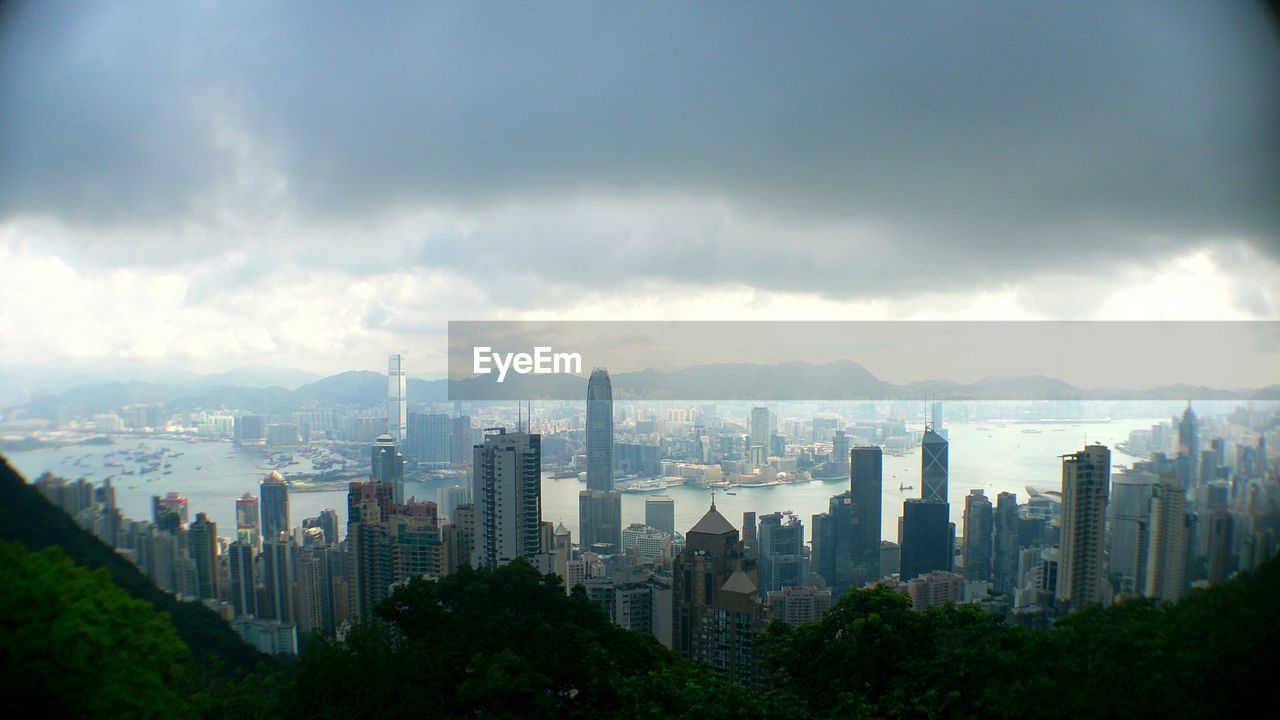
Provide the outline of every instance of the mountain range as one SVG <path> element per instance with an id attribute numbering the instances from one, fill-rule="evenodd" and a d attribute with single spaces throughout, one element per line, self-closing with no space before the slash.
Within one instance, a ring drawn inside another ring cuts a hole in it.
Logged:
<path id="1" fill-rule="evenodd" d="M 898 385 L 884 381 L 854 361 L 842 360 L 820 364 L 793 362 L 770 365 L 746 363 L 717 363 L 670 370 L 649 369 L 612 374 L 614 397 L 619 400 L 929 400 L 1280 400 L 1280 384 L 1258 389 L 1225 389 L 1194 385 L 1175 385 L 1141 389 L 1082 389 L 1045 375 L 994 375 L 968 384 L 942 379 L 926 379 Z M 222 409 L 271 413 L 289 412 L 307 407 L 375 408 L 386 401 L 387 376 L 372 371 L 350 371 L 289 387 L 283 383 L 305 377 L 305 372 L 268 368 L 244 368 L 179 384 L 152 383 L 137 381 L 87 385 L 31 398 L 24 406 L 24 416 L 50 418 L 83 416 L 140 403 L 163 403 L 170 412 Z M 477 401 L 508 401 L 516 398 L 578 400 L 585 398 L 586 378 L 569 375 L 509 375 L 502 385 L 494 383 L 491 376 L 469 378 L 454 383 L 454 396 Z M 411 402 L 441 402 L 449 400 L 449 381 L 409 378 L 406 387 Z M 282 384 L 260 385 L 274 377 Z"/>

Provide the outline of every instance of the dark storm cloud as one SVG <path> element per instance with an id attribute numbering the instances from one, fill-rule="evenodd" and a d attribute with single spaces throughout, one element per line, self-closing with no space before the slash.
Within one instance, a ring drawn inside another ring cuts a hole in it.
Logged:
<path id="1" fill-rule="evenodd" d="M 645 277 L 720 282 L 839 295 L 969 287 L 1078 263 L 1148 259 L 1218 237 L 1241 237 L 1274 256 L 1280 249 L 1280 43 L 1258 6 L 1244 3 L 943 3 L 663 4 L 202 5 L 179 9 L 148 6 L 31 4 L 9 9 L 0 58 L 0 214 L 45 213 L 91 227 L 218 225 L 209 197 L 243 186 L 244 160 L 227 147 L 240 132 L 287 177 L 287 194 L 252 211 L 292 214 L 306 226 L 346 225 L 416 207 L 442 208 L 480 219 L 474 228 L 427 232 L 409 246 L 415 262 L 494 274 L 512 254 L 537 278 L 598 288 Z M 188 232 L 178 252 L 196 255 L 239 240 L 224 231 L 217 243 Z M 610 198 L 618 212 L 602 219 L 590 198 Z"/>

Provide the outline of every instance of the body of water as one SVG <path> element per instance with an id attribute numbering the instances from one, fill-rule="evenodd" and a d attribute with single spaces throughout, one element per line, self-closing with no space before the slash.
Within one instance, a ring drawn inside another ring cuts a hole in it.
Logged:
<path id="1" fill-rule="evenodd" d="M 174 439 L 124 437 L 112 445 L 88 445 L 10 453 L 10 463 L 30 480 L 48 470 L 71 480 L 83 477 L 98 484 L 109 475 L 116 488 L 117 504 L 130 520 L 150 519 L 152 496 L 176 490 L 189 498 L 190 515 L 205 511 L 218 525 L 221 536 L 234 534 L 234 500 L 247 491 L 258 495 L 258 485 L 270 469 L 259 458 L 238 450 L 229 442 L 192 443 Z M 1118 420 L 1100 423 L 1033 425 L 992 421 L 948 424 L 950 467 L 949 492 L 952 521 L 962 524 L 964 498 L 973 489 L 982 489 L 994 503 L 998 492 L 1012 492 L 1025 502 L 1027 484 L 1055 490 L 1061 483 L 1061 455 L 1072 453 L 1095 441 L 1113 448 L 1112 465 L 1129 465 L 1134 459 L 1115 452 L 1115 443 L 1126 440 L 1130 432 L 1165 420 Z M 829 498 L 848 489 L 848 479 L 733 490 L 733 496 L 720 489 L 715 494 L 717 508 L 739 529 L 743 512 L 767 513 L 790 510 L 802 518 L 809 536 L 811 515 L 827 511 Z M 903 456 L 884 455 L 883 539 L 897 540 L 897 521 L 904 499 L 920 495 L 921 456 L 918 449 Z M 563 524 L 578 536 L 578 492 L 586 487 L 575 478 L 545 477 L 543 485 L 543 519 Z M 335 509 L 346 528 L 346 485 L 336 483 L 332 489 L 290 493 L 290 522 L 295 525 L 327 508 Z M 691 486 L 677 486 L 664 491 L 674 499 L 677 530 L 686 531 L 707 511 L 712 492 Z M 171 464 L 170 473 L 136 474 L 138 465 L 121 457 L 120 450 L 153 452 L 165 448 L 164 460 Z M 646 493 L 625 493 L 622 506 L 623 523 L 643 522 Z M 459 480 L 406 483 L 406 495 L 435 501 L 439 490 Z M 122 467 L 106 466 L 106 462 L 120 462 Z M 134 468 L 134 475 L 120 474 Z"/>

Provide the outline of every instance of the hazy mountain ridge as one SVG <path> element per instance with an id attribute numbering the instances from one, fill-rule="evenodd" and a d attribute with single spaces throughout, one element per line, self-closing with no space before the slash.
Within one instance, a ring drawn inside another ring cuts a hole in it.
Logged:
<path id="1" fill-rule="evenodd" d="M 882 380 L 855 361 L 843 360 L 820 364 L 790 362 L 771 365 L 748 363 L 715 363 L 664 371 L 651 368 L 612 375 L 615 400 L 792 400 L 817 398 L 831 400 L 890 399 L 913 400 L 1280 400 L 1280 383 L 1257 389 L 1224 389 L 1184 384 L 1140 389 L 1082 389 L 1057 379 L 1039 375 L 996 374 L 968 384 L 942 379 L 919 380 L 899 385 Z M 113 411 L 130 404 L 161 403 L 173 411 L 218 409 L 284 413 L 308 407 L 341 406 L 355 408 L 378 407 L 386 401 L 387 375 L 371 371 L 346 371 L 289 389 L 277 385 L 263 388 L 216 384 L 160 384 L 135 381 L 83 386 L 55 395 L 38 396 L 25 405 L 28 416 L 53 418 Z M 458 380 L 454 389 L 469 399 L 498 401 L 518 397 L 537 399 L 574 399 L 585 396 L 586 378 L 570 375 L 520 375 L 512 373 L 498 386 L 491 376 Z M 448 401 L 449 380 L 407 379 L 409 403 Z M 205 378 L 230 377 L 237 371 L 230 371 Z M 742 388 L 755 388 L 756 392 L 744 393 Z"/>

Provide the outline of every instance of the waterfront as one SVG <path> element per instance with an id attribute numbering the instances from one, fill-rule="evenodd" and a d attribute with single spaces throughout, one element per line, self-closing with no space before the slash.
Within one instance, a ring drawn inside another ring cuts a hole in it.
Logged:
<path id="1" fill-rule="evenodd" d="M 175 490 L 188 497 L 191 516 L 204 511 L 219 525 L 219 533 L 228 537 L 234 530 L 234 500 L 246 492 L 258 493 L 258 484 L 270 469 L 262 458 L 240 451 L 228 442 L 198 442 L 143 436 L 122 436 L 112 445 L 81 445 L 8 453 L 9 462 L 30 481 L 48 469 L 70 480 L 82 477 L 97 483 L 112 474 L 118 505 L 128 519 L 150 519 L 152 496 Z M 964 497 L 973 489 L 982 489 L 993 500 L 1000 491 L 1014 492 L 1025 502 L 1027 484 L 1054 490 L 1061 485 L 1061 455 L 1076 451 L 1092 441 L 1113 447 L 1135 429 L 1146 428 L 1165 419 L 1127 419 L 1096 423 L 1035 426 L 1036 432 L 1024 432 L 1032 426 L 1017 423 L 959 422 L 946 425 L 951 441 L 949 494 L 952 521 L 962 523 Z M 766 513 L 791 510 L 803 519 L 808 537 L 813 514 L 827 511 L 829 497 L 848 489 L 848 480 L 832 480 L 715 492 L 716 507 L 738 527 L 744 512 Z M 918 450 L 902 455 L 884 455 L 882 537 L 894 541 L 903 499 L 919 495 L 920 456 Z M 576 477 L 555 479 L 548 472 L 543 479 L 543 517 L 578 533 L 578 492 L 585 487 Z M 334 483 L 332 488 L 290 493 L 291 522 L 295 525 L 327 508 L 335 509 L 344 527 L 346 520 L 346 483 Z M 105 466 L 108 456 L 140 445 L 152 453 L 166 447 L 171 474 L 120 475 L 122 468 Z M 711 491 L 687 485 L 668 488 L 664 493 L 674 498 L 677 529 L 684 531 L 698 521 L 711 502 Z M 406 483 L 406 495 L 434 501 L 440 488 L 459 483 L 458 478 Z M 644 499 L 655 493 L 623 493 L 622 512 L 624 524 L 644 521 Z M 1129 465 L 1135 459 L 1113 451 L 1112 465 Z"/>

